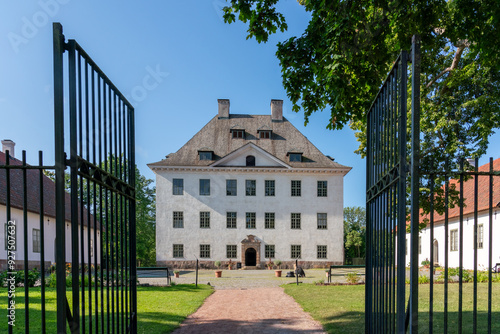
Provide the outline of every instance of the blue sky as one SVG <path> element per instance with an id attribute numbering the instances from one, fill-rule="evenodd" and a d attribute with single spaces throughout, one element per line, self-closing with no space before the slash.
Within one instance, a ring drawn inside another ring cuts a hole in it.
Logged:
<path id="1" fill-rule="evenodd" d="M 314 114 L 305 128 L 302 114 L 293 113 L 282 84 L 279 64 L 275 56 L 277 42 L 291 36 L 302 34 L 310 17 L 295 0 L 282 0 L 279 8 L 286 15 L 289 31 L 272 36 L 267 44 L 259 44 L 254 40 L 246 40 L 246 26 L 239 22 L 228 25 L 223 22 L 222 11 L 225 1 L 220 0 L 160 1 L 98 1 L 62 0 L 16 1 L 0 0 L 0 139 L 11 139 L 16 142 L 16 156 L 20 158 L 21 150 L 27 150 L 29 163 L 36 164 L 39 150 L 43 150 L 47 164 L 53 163 L 53 107 L 52 22 L 61 22 L 67 39 L 76 39 L 136 108 L 136 160 L 142 174 L 154 179 L 154 175 L 145 164 L 160 160 L 169 153 L 176 151 L 217 113 L 217 98 L 231 99 L 231 113 L 270 114 L 270 99 L 284 99 L 284 115 L 325 154 L 334 157 L 337 162 L 354 168 L 345 178 L 344 206 L 365 206 L 365 161 L 353 152 L 358 146 L 352 130 L 332 131 L 325 129 L 329 118 L 328 111 Z M 492 137 L 492 144 L 487 156 L 500 157 L 500 134 Z M 152 72 L 159 73 L 155 87 L 145 89 L 144 80 Z"/>

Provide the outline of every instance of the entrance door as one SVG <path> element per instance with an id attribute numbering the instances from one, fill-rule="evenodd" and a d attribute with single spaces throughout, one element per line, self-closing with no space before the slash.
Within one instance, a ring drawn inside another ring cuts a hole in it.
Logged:
<path id="1" fill-rule="evenodd" d="M 256 266 L 256 250 L 253 248 L 248 248 L 245 253 L 245 266 Z"/>
<path id="2" fill-rule="evenodd" d="M 434 265 L 438 265 L 439 263 L 439 258 L 438 249 L 439 249 L 438 245 L 438 241 L 436 240 L 434 240 L 433 245 L 433 256 L 434 254 L 433 263 Z"/>

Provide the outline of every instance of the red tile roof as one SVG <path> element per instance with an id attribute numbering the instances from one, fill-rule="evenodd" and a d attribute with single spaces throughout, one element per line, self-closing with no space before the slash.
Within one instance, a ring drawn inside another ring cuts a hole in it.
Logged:
<path id="1" fill-rule="evenodd" d="M 478 206 L 477 211 L 479 212 L 484 211 L 489 209 L 489 176 L 485 175 L 478 175 Z M 473 177 L 463 183 L 463 194 L 465 206 L 463 209 L 463 215 L 474 214 L 475 177 Z M 500 176 L 493 176 L 493 207 L 500 206 Z M 460 208 L 458 205 L 449 209 L 449 219 L 460 217 Z M 490 172 L 490 164 L 488 163 L 477 168 L 479 172 Z M 458 179 L 450 180 L 450 187 L 455 186 L 457 191 L 460 191 L 460 183 Z M 434 223 L 444 221 L 445 215 L 441 215 L 436 212 L 434 214 Z M 493 171 L 500 171 L 500 158 L 493 161 Z M 425 215 L 420 219 L 430 218 L 430 215 Z"/>
<path id="2" fill-rule="evenodd" d="M 40 174 L 39 170 L 31 169 L 27 169 L 26 175 L 27 185 L 27 211 L 40 215 Z M 21 169 L 10 169 L 10 193 L 11 207 L 23 210 L 24 193 L 23 188 L 23 173 Z M 45 216 L 55 218 L 56 214 L 55 195 L 55 183 L 48 177 L 43 174 L 43 213 Z M 6 205 L 7 185 L 6 174 L 6 169 L 0 167 L 0 205 Z M 71 197 L 69 193 L 65 193 L 65 220 L 71 223 Z M 9 165 L 23 166 L 20 160 L 10 157 Z M 0 151 L 0 165 L 6 165 L 6 154 Z M 88 211 L 84 206 L 84 217 L 83 222 L 86 227 L 88 224 L 87 219 Z M 94 226 L 94 216 L 90 215 L 91 226 Z"/>

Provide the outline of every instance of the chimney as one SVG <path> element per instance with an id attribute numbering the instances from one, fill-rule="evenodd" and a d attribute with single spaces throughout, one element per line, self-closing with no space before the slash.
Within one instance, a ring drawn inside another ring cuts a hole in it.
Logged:
<path id="1" fill-rule="evenodd" d="M 228 119 L 229 117 L 229 113 L 230 103 L 229 99 L 218 99 L 218 118 L 221 119 Z"/>
<path id="2" fill-rule="evenodd" d="M 283 121 L 283 100 L 279 100 L 273 99 L 271 101 L 271 120 L 274 122 L 279 122 Z"/>
<path id="3" fill-rule="evenodd" d="M 8 139 L 6 139 L 1 141 L 2 145 L 2 150 L 5 154 L 8 149 L 10 157 L 15 157 L 15 149 L 14 151 L 15 144 L 12 140 Z"/>

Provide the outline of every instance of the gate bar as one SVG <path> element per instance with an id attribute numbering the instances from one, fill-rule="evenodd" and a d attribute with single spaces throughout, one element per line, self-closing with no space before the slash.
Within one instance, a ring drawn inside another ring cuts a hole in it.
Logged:
<path id="1" fill-rule="evenodd" d="M 412 58 L 412 96 L 411 94 L 412 115 L 411 154 L 411 242 L 410 297 L 411 301 L 410 306 L 410 333 L 418 333 L 418 278 L 419 274 L 418 257 L 419 227 L 419 193 L 420 175 L 419 171 L 420 151 L 420 36 L 414 35 L 412 39 L 412 48 L 411 52 Z"/>

